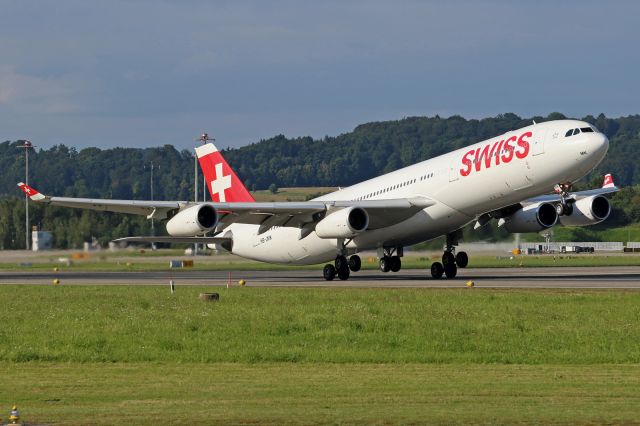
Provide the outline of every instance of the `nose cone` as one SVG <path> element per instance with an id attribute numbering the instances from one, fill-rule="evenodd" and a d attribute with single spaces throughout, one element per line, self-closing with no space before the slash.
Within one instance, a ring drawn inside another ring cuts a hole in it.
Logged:
<path id="1" fill-rule="evenodd" d="M 598 158 L 598 162 L 602 160 L 605 156 L 608 150 L 609 145 L 609 141 L 605 134 L 597 133 L 592 136 L 590 143 L 594 157 Z"/>

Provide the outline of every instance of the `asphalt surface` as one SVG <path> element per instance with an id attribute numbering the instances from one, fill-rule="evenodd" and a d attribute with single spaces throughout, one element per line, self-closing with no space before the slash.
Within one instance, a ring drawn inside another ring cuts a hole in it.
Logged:
<path id="1" fill-rule="evenodd" d="M 464 287 L 468 281 L 473 281 L 476 287 L 493 288 L 581 288 L 604 289 L 640 289 L 640 267 L 557 267 L 553 268 L 478 268 L 460 269 L 456 279 L 431 280 L 428 270 L 403 270 L 397 273 L 383 273 L 376 270 L 370 270 L 353 273 L 348 281 L 342 281 L 337 278 L 333 281 L 324 281 L 321 270 L 269 271 L 196 271 L 128 272 L 86 272 L 82 271 L 54 272 L 36 271 L 0 272 L 0 284 L 51 285 L 55 279 L 60 279 L 60 285 L 168 285 L 170 279 L 174 279 L 175 285 L 193 285 L 226 286 L 228 281 L 235 286 L 240 279 L 246 280 L 246 286 L 273 287 L 350 287 L 393 288 L 449 288 Z"/>

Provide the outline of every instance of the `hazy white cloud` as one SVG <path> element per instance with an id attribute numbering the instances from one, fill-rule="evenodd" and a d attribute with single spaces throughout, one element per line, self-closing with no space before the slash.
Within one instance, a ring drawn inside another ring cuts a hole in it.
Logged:
<path id="1" fill-rule="evenodd" d="M 0 107 L 8 111 L 29 114 L 57 114 L 74 113 L 80 111 L 81 106 L 73 99 L 82 89 L 78 81 L 68 76 L 58 77 L 41 77 L 19 73 L 11 67 L 5 66 L 0 66 Z"/>

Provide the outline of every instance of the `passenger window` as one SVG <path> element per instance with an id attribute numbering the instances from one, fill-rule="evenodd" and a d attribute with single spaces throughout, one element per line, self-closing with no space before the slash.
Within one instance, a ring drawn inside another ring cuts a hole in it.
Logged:
<path id="1" fill-rule="evenodd" d="M 589 127 L 587 127 L 579 129 L 584 133 L 593 132 L 593 129 Z"/>

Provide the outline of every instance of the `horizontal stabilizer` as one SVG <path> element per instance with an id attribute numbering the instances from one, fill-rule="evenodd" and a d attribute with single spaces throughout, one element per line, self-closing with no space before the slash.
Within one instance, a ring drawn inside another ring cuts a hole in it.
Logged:
<path id="1" fill-rule="evenodd" d="M 143 243 L 172 243 L 203 244 L 222 244 L 231 242 L 232 238 L 220 237 L 189 237 L 151 236 L 139 236 L 137 237 L 127 237 L 114 240 L 114 242 Z"/>

